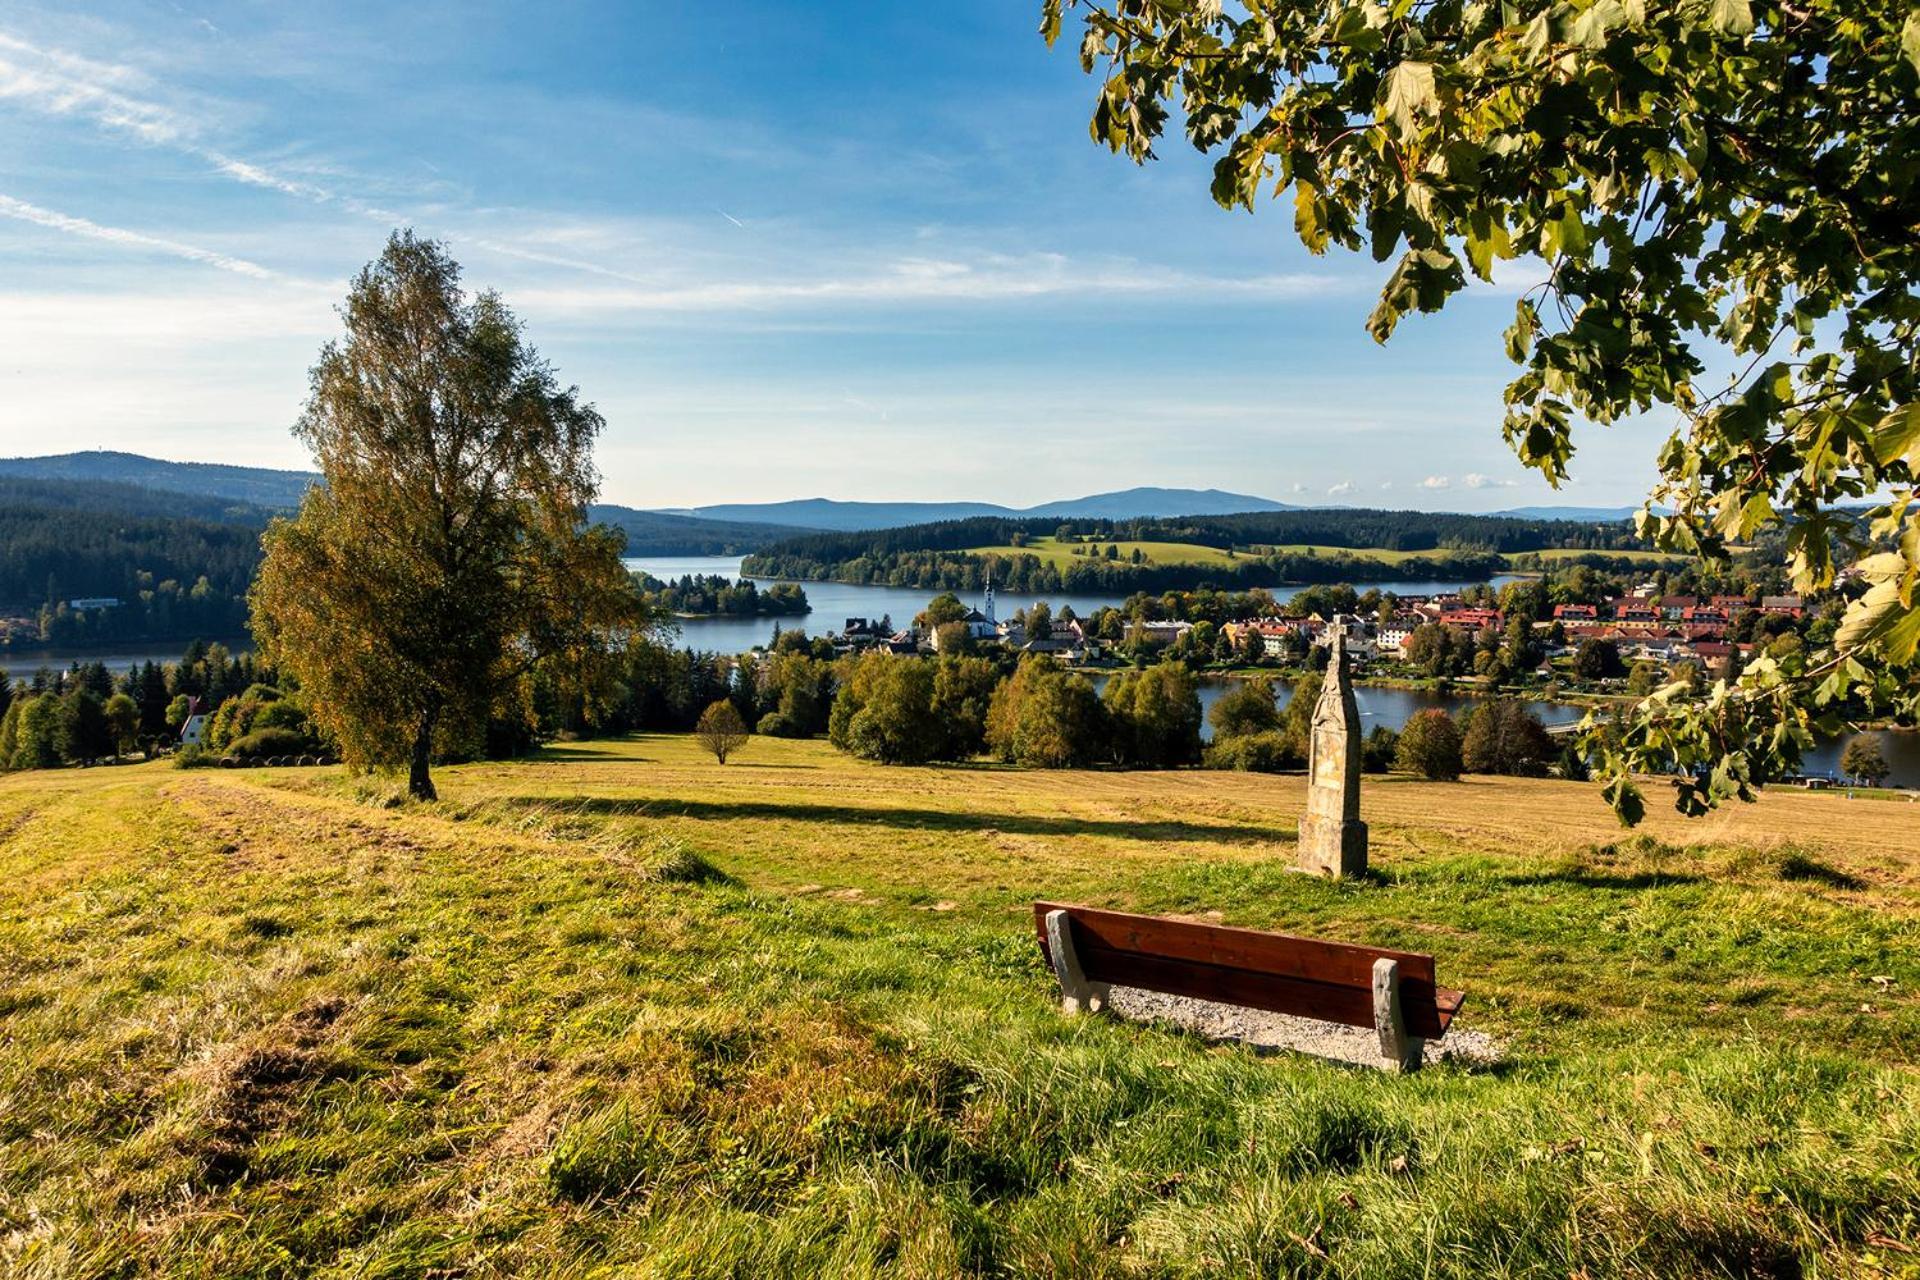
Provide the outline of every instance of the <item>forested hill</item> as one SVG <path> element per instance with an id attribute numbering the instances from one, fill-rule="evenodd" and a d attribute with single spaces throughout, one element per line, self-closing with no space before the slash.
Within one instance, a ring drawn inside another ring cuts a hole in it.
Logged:
<path id="1" fill-rule="evenodd" d="M 954 589 L 981 585 L 989 562 L 979 548 L 1004 548 L 1028 539 L 1064 535 L 1088 542 L 1175 543 L 1233 553 L 1234 559 L 1210 563 L 1134 562 L 1092 555 L 1065 563 L 1008 550 L 992 553 L 995 581 L 1011 590 L 1157 591 L 1202 585 L 1241 588 L 1299 582 L 1431 580 L 1488 576 L 1504 567 L 1503 554 L 1563 548 L 1606 551 L 1636 547 L 1631 525 L 1529 520 L 1460 514 L 1340 509 L 1247 513 L 1146 520 L 970 519 L 862 533 L 821 533 L 786 539 L 746 559 L 744 571 L 757 576 Z"/>
<path id="2" fill-rule="evenodd" d="M 34 486 L 34 505 L 204 519 L 238 519 L 263 524 L 273 513 L 293 510 L 318 476 L 313 472 L 162 460 L 124 452 L 94 451 L 51 456 L 0 459 L 0 483 Z M 737 521 L 642 510 L 611 504 L 590 507 L 589 519 L 622 529 L 631 555 L 739 555 L 809 529 L 755 520 Z"/>
<path id="3" fill-rule="evenodd" d="M 0 626 L 12 648 L 219 637 L 240 634 L 246 622 L 245 594 L 260 556 L 259 539 L 269 512 L 217 499 L 158 493 L 125 485 L 0 478 Z M 74 610 L 70 600 L 109 597 L 119 605 Z"/>
<path id="4" fill-rule="evenodd" d="M 672 513 L 648 511 L 610 504 L 597 504 L 589 509 L 589 520 L 618 528 L 626 535 L 628 556 L 742 555 L 783 539 L 810 531 L 798 527 L 687 516 Z"/>
<path id="5" fill-rule="evenodd" d="M 1406 552 L 1457 551 L 1517 552 L 1561 548 L 1622 551 L 1639 545 L 1630 524 L 1520 519 L 1497 516 L 1356 509 L 1303 509 L 1166 519 L 1088 520 L 974 518 L 874 531 L 812 533 L 786 539 L 767 548 L 766 555 L 839 560 L 909 551 L 952 550 L 1008 544 L 1016 534 L 1034 538 L 1066 531 L 1082 537 L 1108 540 L 1180 542 L 1224 549 L 1248 550 L 1262 546 L 1311 545 Z"/>
<path id="6" fill-rule="evenodd" d="M 31 480 L 92 482 L 139 488 L 199 498 L 209 498 L 269 508 L 291 508 L 297 506 L 305 492 L 319 477 L 312 472 L 164 460 L 116 451 L 90 451 L 60 455 L 0 459 L 0 476 Z"/>

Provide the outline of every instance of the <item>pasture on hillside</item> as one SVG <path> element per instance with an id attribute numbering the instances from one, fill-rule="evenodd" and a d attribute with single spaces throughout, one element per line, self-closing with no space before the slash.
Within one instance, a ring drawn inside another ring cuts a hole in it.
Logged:
<path id="1" fill-rule="evenodd" d="M 678 735 L 557 746 L 530 760 L 446 768 L 438 803 L 408 804 L 337 769 L 179 771 L 151 765 L 0 777 L 0 1271 L 25 1277 L 188 1276 L 1676 1276 L 1913 1276 L 1920 1195 L 1920 810 L 1903 802 L 1779 791 L 1690 825 L 1666 812 L 1625 836 L 1589 787 L 1551 781 L 1367 779 L 1375 874 L 1354 884 L 1288 873 L 1305 780 L 1257 775 L 883 768 L 843 758 L 823 743 L 756 738 L 723 768 Z M 1221 1045 L 1160 1027 L 1059 1015 L 1029 909 L 1040 896 L 1433 952 L 1444 980 L 1470 993 L 1460 1023 L 1505 1041 L 1497 1065 L 1445 1063 L 1405 1078 Z"/>
<path id="2" fill-rule="evenodd" d="M 1090 541 L 1084 544 L 1064 543 L 1051 536 L 1039 536 L 1020 546 L 1005 544 L 968 548 L 965 554 L 998 556 L 1009 558 L 1032 556 L 1059 569 L 1066 569 L 1074 564 L 1102 560 L 1108 544 L 1116 547 L 1119 561 L 1129 562 L 1137 549 L 1150 564 L 1165 565 L 1183 564 L 1222 565 L 1234 563 L 1234 558 L 1220 548 L 1194 543 L 1142 540 Z M 1074 555 L 1076 547 L 1084 554 Z"/>

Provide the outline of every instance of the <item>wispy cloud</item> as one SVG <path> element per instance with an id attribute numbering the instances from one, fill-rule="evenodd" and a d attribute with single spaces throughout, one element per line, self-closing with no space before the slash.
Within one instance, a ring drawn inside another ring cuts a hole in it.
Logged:
<path id="1" fill-rule="evenodd" d="M 1462 482 L 1466 487 L 1474 489 L 1515 487 L 1517 482 L 1511 479 L 1497 478 L 1479 473 L 1467 473 L 1462 478 Z"/>
<path id="2" fill-rule="evenodd" d="M 281 279 L 280 274 L 251 261 L 175 240 L 102 224 L 35 205 L 0 193 L 0 216 L 91 239 L 164 254 L 262 280 Z"/>
<path id="3" fill-rule="evenodd" d="M 1278 301 L 1321 297 L 1351 287 L 1342 277 L 1313 274 L 1273 275 L 1248 279 L 1204 276 L 1132 262 L 1086 263 L 1053 253 L 1018 256 L 990 255 L 974 261 L 920 258 L 896 259 L 868 268 L 855 265 L 839 276 L 793 280 L 694 280 L 627 289 L 516 289 L 515 301 L 533 311 L 586 314 L 727 310 L 838 303 L 925 303 L 984 301 L 1078 295 L 1175 295 L 1188 293 Z"/>
<path id="4" fill-rule="evenodd" d="M 130 66 L 100 61 L 37 45 L 0 32 L 0 99 L 52 116 L 84 119 L 107 131 L 199 159 L 231 180 L 316 203 L 335 204 L 355 213 L 388 221 L 403 221 L 398 214 L 307 181 L 286 176 L 257 163 L 234 156 L 203 140 L 211 127 L 203 112 L 161 100 L 166 96 L 146 74 Z"/>
<path id="5" fill-rule="evenodd" d="M 1351 481 L 1343 481 L 1328 487 L 1327 494 L 1331 497 L 1337 497 L 1349 495 L 1357 491 L 1357 485 Z"/>
<path id="6" fill-rule="evenodd" d="M 1421 481 L 1421 487 L 1430 490 L 1444 490 L 1450 488 L 1451 484 L 1450 478 L 1444 475 L 1430 475 Z"/>
<path id="7" fill-rule="evenodd" d="M 88 59 L 62 51 L 43 48 L 0 32 L 0 99 L 19 103 L 54 116 L 82 116 L 102 126 L 155 145 L 179 145 L 186 141 L 191 131 L 190 121 L 176 109 L 129 92 L 145 85 L 145 77 L 132 68 Z"/>

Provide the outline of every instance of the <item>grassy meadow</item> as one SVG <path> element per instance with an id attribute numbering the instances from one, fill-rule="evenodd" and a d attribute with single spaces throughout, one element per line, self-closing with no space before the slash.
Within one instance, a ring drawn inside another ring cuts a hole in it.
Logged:
<path id="1" fill-rule="evenodd" d="M 1060 569 L 1103 557 L 1108 542 L 1081 544 L 1061 542 L 1050 536 L 1033 537 L 1026 545 L 1017 547 L 1007 544 L 969 548 L 965 554 L 999 556 L 1012 559 L 1030 555 Z M 1161 565 L 1187 564 L 1226 565 L 1236 562 L 1224 550 L 1209 546 L 1184 542 L 1114 540 L 1111 544 L 1118 547 L 1118 555 L 1123 562 L 1129 562 L 1134 551 L 1139 550 L 1149 563 Z M 1075 556 L 1074 547 L 1095 554 Z"/>
<path id="2" fill-rule="evenodd" d="M 1624 837 L 1589 787 L 1548 781 L 1368 779 L 1376 876 L 1338 885 L 1287 873 L 1304 780 L 1250 775 L 881 768 L 840 757 L 823 743 L 757 739 L 723 768 L 678 736 L 558 746 L 535 760 L 443 770 L 441 802 L 415 806 L 333 769 L 184 772 L 153 765 L 0 777 L 0 1273 L 24 1277 L 1159 1276 L 1920 1276 L 1920 808 L 1785 791 L 1692 825 L 1664 813 Z M 1502 1037 L 1506 1060 L 1491 1067 L 1443 1064 L 1407 1079 L 1223 1046 L 1159 1027 L 1060 1016 L 1032 934 L 1030 900 L 1041 895 L 1435 952 L 1442 981 L 1471 993 L 1460 1024 Z"/>

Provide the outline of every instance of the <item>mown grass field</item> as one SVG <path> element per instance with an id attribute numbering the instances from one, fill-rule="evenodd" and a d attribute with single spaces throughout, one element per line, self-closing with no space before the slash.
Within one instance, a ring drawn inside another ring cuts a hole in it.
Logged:
<path id="1" fill-rule="evenodd" d="M 0 1271 L 26 1277 L 209 1276 L 1914 1276 L 1920 1245 L 1920 814 L 1910 805 L 1785 792 L 1694 825 L 1663 814 L 1626 842 L 1589 787 L 1545 781 L 1367 782 L 1377 878 L 1341 886 L 1287 873 L 1303 780 L 1215 774 L 1030 773 L 986 768 L 886 769 L 842 759 L 823 744 L 756 739 L 724 769 L 675 736 L 557 748 L 538 760 L 444 770 L 441 803 L 390 808 L 335 769 L 187 773 L 151 766 L 0 778 Z M 1060 1016 L 1031 934 L 1030 900 L 1041 895 L 1434 951 L 1442 979 L 1471 992 L 1462 1023 L 1507 1041 L 1498 1067 L 1443 1065 L 1404 1079 L 1227 1047 L 1156 1027 Z"/>

